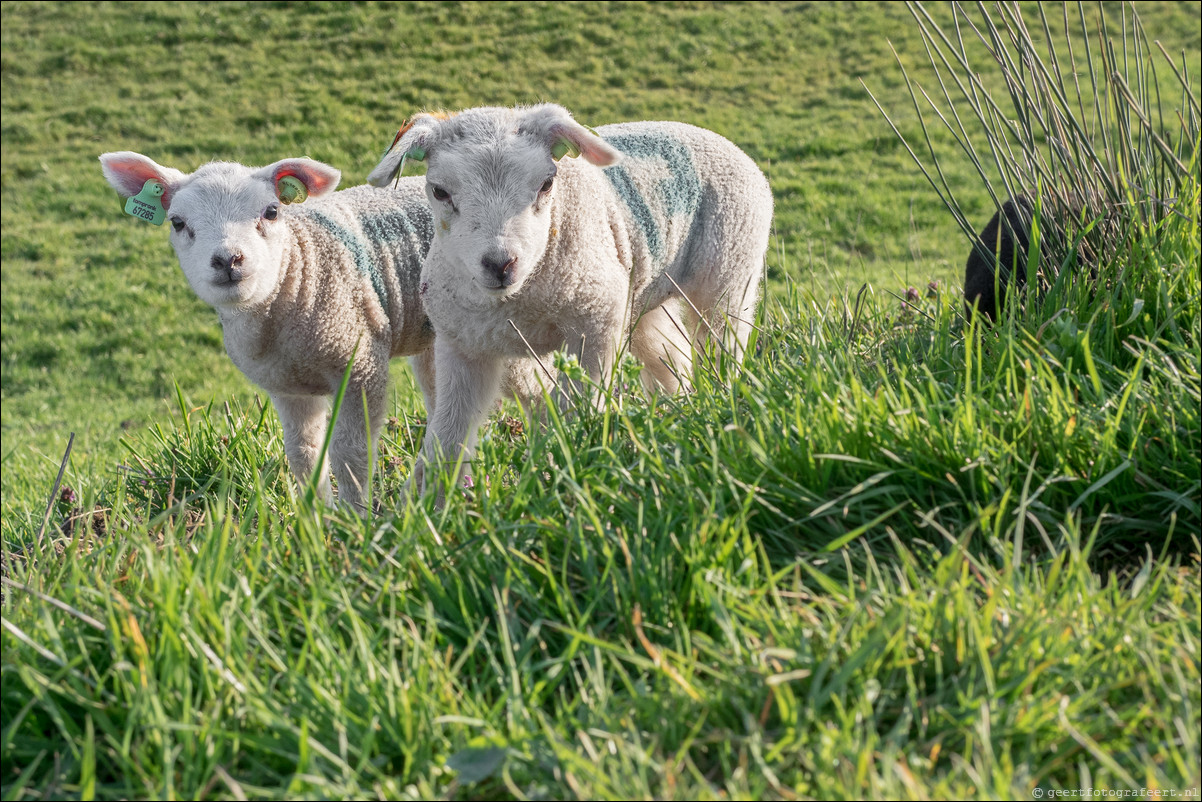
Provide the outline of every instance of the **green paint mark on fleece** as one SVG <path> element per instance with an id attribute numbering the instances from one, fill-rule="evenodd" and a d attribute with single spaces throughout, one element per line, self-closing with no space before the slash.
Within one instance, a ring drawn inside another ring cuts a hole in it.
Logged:
<path id="1" fill-rule="evenodd" d="M 690 154 L 683 144 L 672 138 L 649 134 L 617 134 L 605 136 L 605 141 L 623 153 L 628 159 L 604 170 L 605 174 L 623 202 L 631 212 L 643 234 L 650 254 L 656 263 L 662 263 L 667 255 L 664 236 L 656 221 L 651 204 L 663 209 L 665 220 L 679 214 L 689 219 L 696 214 L 700 203 L 701 193 L 700 182 Z M 647 199 L 641 195 L 627 167 L 629 160 L 662 162 L 668 174 L 658 185 L 656 198 Z"/>
<path id="2" fill-rule="evenodd" d="M 409 251 L 409 264 L 398 265 L 398 270 L 419 271 L 431 235 L 430 231 L 419 232 L 408 215 L 398 211 L 360 219 L 363 235 L 338 223 L 326 215 L 314 210 L 305 210 L 308 216 L 332 234 L 350 253 L 360 274 L 369 278 L 382 308 L 388 310 L 387 289 L 380 270 L 380 252 L 386 248 L 396 253 L 395 245 L 407 239 L 420 246 Z M 427 221 L 425 228 L 430 228 Z"/>

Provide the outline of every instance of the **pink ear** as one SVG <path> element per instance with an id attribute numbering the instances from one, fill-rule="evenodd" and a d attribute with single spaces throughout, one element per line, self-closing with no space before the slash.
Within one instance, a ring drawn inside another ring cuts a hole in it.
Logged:
<path id="1" fill-rule="evenodd" d="M 530 107 L 518 109 L 520 116 L 519 132 L 531 134 L 545 141 L 548 149 L 555 149 L 559 139 L 569 141 L 588 162 L 601 167 L 610 166 L 621 160 L 622 154 L 607 143 L 600 136 L 573 119 L 569 111 L 563 107 L 552 103 L 545 103 Z"/>
<path id="2" fill-rule="evenodd" d="M 270 171 L 271 185 L 276 186 L 282 177 L 291 176 L 304 183 L 310 197 L 319 197 L 333 191 L 340 181 L 341 173 L 337 169 L 310 159 L 299 158 L 280 161 L 264 169 Z"/>
<path id="3" fill-rule="evenodd" d="M 621 153 L 608 144 L 598 135 L 578 123 L 572 122 L 565 124 L 557 124 L 552 127 L 552 133 L 554 138 L 562 137 L 571 141 L 577 148 L 585 159 L 596 166 L 605 167 L 617 163 L 621 158 Z"/>
<path id="4" fill-rule="evenodd" d="M 100 156 L 103 172 L 108 183 L 123 197 L 128 198 L 137 195 L 148 180 L 157 180 L 165 190 L 160 200 L 165 208 L 169 207 L 170 196 L 174 188 L 185 175 L 177 170 L 159 165 L 147 157 L 134 152 L 125 151 L 108 153 Z"/>

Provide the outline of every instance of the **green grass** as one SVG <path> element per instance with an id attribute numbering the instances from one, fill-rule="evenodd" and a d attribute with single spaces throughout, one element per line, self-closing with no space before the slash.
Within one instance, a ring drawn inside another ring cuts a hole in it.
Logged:
<path id="1" fill-rule="evenodd" d="M 1033 789 L 1194 789 L 1199 783 L 1201 727 L 1202 325 L 1197 161 L 1171 213 L 1136 231 L 1090 287 L 1060 280 L 986 332 L 965 331 L 958 288 L 967 241 L 857 81 L 861 76 L 910 140 L 923 136 L 888 36 L 909 75 L 925 79 L 923 44 L 905 7 L 823 4 L 5 5 L 3 14 L 3 602 L 0 781 L 4 798 L 648 798 L 1031 798 Z M 636 392 L 604 410 L 531 423 L 510 408 L 484 431 L 474 493 L 450 490 L 445 510 L 398 500 L 424 431 L 418 395 L 401 365 L 372 488 L 385 508 L 370 520 L 322 507 L 289 479 L 277 420 L 223 355 L 215 317 L 190 295 L 162 233 L 123 217 L 95 162 L 100 151 L 130 148 L 188 169 L 214 157 L 261 163 L 300 153 L 334 163 L 352 183 L 367 172 L 411 109 L 538 100 L 562 101 L 586 122 L 669 117 L 712 127 L 746 148 L 770 175 L 778 206 L 767 296 L 754 354 L 741 369 L 702 360 L 693 395 L 648 401 Z M 1140 6 L 1143 25 L 1198 76 L 1199 12 L 1194 3 Z M 974 168 L 936 130 L 935 147 L 966 216 L 982 224 L 992 210 Z M 61 487 L 54 483 L 69 432 L 78 433 Z M 903 303 L 905 285 L 943 284 Z"/>
<path id="2" fill-rule="evenodd" d="M 588 124 L 635 119 L 679 119 L 715 129 L 746 149 L 770 176 L 777 207 L 768 283 L 778 291 L 787 275 L 824 298 L 868 282 L 900 292 L 933 279 L 958 287 L 967 250 L 964 239 L 867 96 L 861 79 L 880 97 L 889 98 L 905 132 L 918 131 L 890 44 L 912 70 L 926 62 L 920 36 L 907 11 L 895 4 L 435 4 L 65 4 L 5 2 L 2 13 L 2 251 L 3 497 L 22 498 L 53 479 L 69 433 L 77 432 L 76 456 L 100 477 L 125 456 L 118 439 L 163 420 L 172 405 L 174 381 L 199 403 L 232 397 L 249 404 L 254 392 L 222 352 L 216 319 L 183 282 L 164 232 L 127 218 L 99 172 L 98 154 L 131 148 L 188 171 L 213 158 L 260 164 L 302 153 L 334 164 L 349 185 L 363 181 L 403 119 L 416 109 L 544 101 L 562 102 Z M 1197 73 L 1197 9 L 1185 3 L 1154 5 L 1143 13 L 1171 52 L 1184 47 Z M 993 211 L 969 164 L 952 164 L 967 213 L 981 225 Z"/>
<path id="3" fill-rule="evenodd" d="M 191 797 L 608 797 L 1029 798 L 1032 788 L 1186 789 L 1197 780 L 1202 702 L 1199 680 L 1199 379 L 1197 349 L 1167 334 L 1176 324 L 1192 344 L 1199 336 L 1197 229 L 1175 217 L 1158 237 L 1157 259 L 1127 268 L 1133 288 L 1166 300 L 1145 324 L 1162 332 L 1128 363 L 1104 364 L 1098 356 L 1127 333 L 1088 327 L 1073 344 L 1060 331 L 1004 330 L 973 345 L 957 330 L 958 299 L 943 294 L 908 314 L 891 299 L 870 299 L 854 325 L 796 290 L 769 305 L 756 360 L 725 389 L 703 370 L 696 395 L 643 402 L 542 426 L 498 418 L 482 441 L 479 491 L 360 520 L 292 496 L 273 416 L 255 408 L 188 409 L 136 449 L 132 469 L 100 494 L 57 505 L 40 546 L 9 553 L 5 594 L 2 773 L 6 796 Z M 422 430 L 401 408 L 385 437 L 376 491 L 395 500 Z M 28 541 L 41 523 L 36 515 L 5 525 Z M 1161 256 L 1182 268 L 1178 276 L 1159 270 Z"/>

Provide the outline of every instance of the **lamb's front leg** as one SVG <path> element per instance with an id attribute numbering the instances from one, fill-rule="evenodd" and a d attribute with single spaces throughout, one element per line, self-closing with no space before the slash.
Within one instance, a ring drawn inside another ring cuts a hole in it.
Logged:
<path id="1" fill-rule="evenodd" d="M 380 429 L 384 421 L 387 397 L 387 381 L 366 386 L 350 385 L 344 397 L 334 429 L 330 450 L 334 473 L 338 481 L 340 499 L 360 512 L 365 512 L 364 499 L 368 491 L 369 469 L 374 461 L 375 449 Z"/>
<path id="2" fill-rule="evenodd" d="M 506 363 L 503 358 L 466 355 L 454 346 L 447 337 L 439 337 L 435 344 L 436 408 L 430 417 L 425 440 L 414 474 L 418 489 L 424 492 L 444 470 L 461 463 L 460 475 L 467 475 L 467 464 L 473 452 L 479 427 L 498 396 L 500 382 Z"/>
<path id="3" fill-rule="evenodd" d="M 285 447 L 288 463 L 302 488 L 313 478 L 327 430 L 329 409 L 328 400 L 323 396 L 272 394 L 271 398 L 283 428 Z M 322 499 L 328 503 L 333 501 L 327 462 L 323 459 L 318 480 L 318 491 Z"/>
<path id="4" fill-rule="evenodd" d="M 560 382 L 556 400 L 560 409 L 565 412 L 571 412 L 572 402 L 577 399 L 584 400 L 596 411 L 604 409 L 607 391 L 614 390 L 614 367 L 620 347 L 624 321 L 623 311 L 619 308 L 614 310 L 606 325 L 600 325 L 588 331 L 568 336 L 566 352 L 577 356 L 581 366 L 588 378 L 589 382 L 571 381 L 575 399 L 570 398 L 565 382 Z"/>

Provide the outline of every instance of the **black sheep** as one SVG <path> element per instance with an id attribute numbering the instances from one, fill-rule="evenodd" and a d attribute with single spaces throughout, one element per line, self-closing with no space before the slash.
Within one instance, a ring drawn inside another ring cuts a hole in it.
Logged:
<path id="1" fill-rule="evenodd" d="M 971 318 L 974 307 L 992 323 L 1002 310 L 1006 291 L 1012 276 L 1014 287 L 1019 288 L 1025 284 L 1030 229 L 1033 213 L 1033 204 L 1026 194 L 1021 194 L 1004 203 L 983 229 L 970 251 L 966 266 L 964 288 L 967 313 Z"/>

